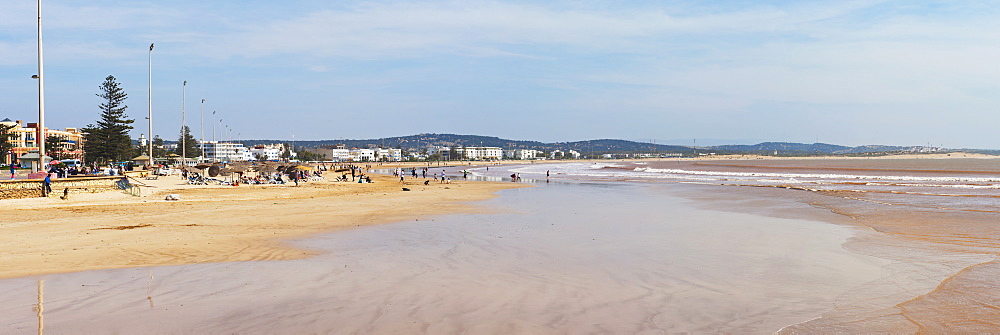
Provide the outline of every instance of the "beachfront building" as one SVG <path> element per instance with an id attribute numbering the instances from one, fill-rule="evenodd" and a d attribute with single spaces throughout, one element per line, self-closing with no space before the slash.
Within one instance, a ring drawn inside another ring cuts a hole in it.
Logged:
<path id="1" fill-rule="evenodd" d="M 275 161 L 279 161 L 282 159 L 281 156 L 284 151 L 284 146 L 281 144 L 268 144 L 264 145 L 256 145 L 252 147 L 248 148 L 248 150 L 253 158 L 253 160 Z"/>
<path id="2" fill-rule="evenodd" d="M 363 162 L 386 161 L 403 161 L 403 153 L 401 149 L 387 148 L 372 148 L 364 149 L 354 148 L 348 149 L 341 145 L 335 146 L 325 146 L 318 148 L 308 148 L 307 151 L 320 155 L 326 160 L 336 162 Z"/>
<path id="3" fill-rule="evenodd" d="M 370 162 L 375 161 L 375 150 L 371 149 L 351 149 L 350 152 L 351 157 L 351 161 L 358 162 Z"/>
<path id="4" fill-rule="evenodd" d="M 325 159 L 330 160 L 336 162 L 350 162 L 353 157 L 351 155 L 351 149 L 340 148 L 328 149 L 324 149 L 311 149 L 308 151 L 322 155 Z"/>
<path id="5" fill-rule="evenodd" d="M 376 149 L 377 154 L 377 161 L 388 161 L 397 162 L 402 161 L 402 150 L 393 148 L 380 148 Z"/>
<path id="6" fill-rule="evenodd" d="M 564 158 L 565 154 L 563 151 L 557 149 L 552 151 L 549 154 L 549 158 L 553 159 L 560 158 Z"/>
<path id="7" fill-rule="evenodd" d="M 516 150 L 510 150 L 504 151 L 506 157 L 510 159 L 527 160 L 532 160 L 536 159 L 541 156 L 545 156 L 542 151 L 531 149 L 518 149 Z"/>
<path id="8" fill-rule="evenodd" d="M 328 149 L 329 152 L 328 159 L 338 162 L 345 162 L 350 161 L 352 157 L 350 149 L 342 148 L 338 148 L 334 149 Z"/>
<path id="9" fill-rule="evenodd" d="M 55 157 L 62 159 L 77 159 L 82 160 L 84 155 L 83 146 L 85 133 L 77 128 L 68 128 L 61 130 L 45 128 L 39 137 L 36 123 L 25 123 L 20 120 L 15 121 L 8 118 L 0 120 L 0 124 L 14 127 L 9 131 L 13 136 L 9 141 L 13 147 L 10 152 L 4 153 L 0 158 L 0 162 L 7 164 L 11 163 L 34 150 L 36 156 L 39 148 L 37 139 L 39 138 L 43 140 L 51 135 L 61 140 L 58 146 L 54 148 L 46 148 L 46 156 Z"/>
<path id="10" fill-rule="evenodd" d="M 437 155 L 439 160 L 450 160 L 451 148 L 446 146 L 435 146 L 427 149 L 428 156 L 432 156 Z"/>
<path id="11" fill-rule="evenodd" d="M 456 149 L 457 156 L 463 159 L 474 160 L 499 160 L 504 157 L 502 148 L 496 147 L 460 147 Z"/>
<path id="12" fill-rule="evenodd" d="M 351 151 L 352 150 L 344 148 L 341 146 L 325 146 L 317 148 L 307 148 L 306 151 L 322 156 L 324 160 L 336 162 L 348 162 L 352 160 Z"/>
<path id="13" fill-rule="evenodd" d="M 580 159 L 581 155 L 581 153 L 574 150 L 569 150 L 564 156 L 564 158 L 579 159 Z"/>
<path id="14" fill-rule="evenodd" d="M 251 152 L 240 143 L 212 141 L 204 141 L 200 143 L 203 144 L 205 149 L 205 159 L 209 161 L 218 162 L 249 161 L 255 159 Z"/>

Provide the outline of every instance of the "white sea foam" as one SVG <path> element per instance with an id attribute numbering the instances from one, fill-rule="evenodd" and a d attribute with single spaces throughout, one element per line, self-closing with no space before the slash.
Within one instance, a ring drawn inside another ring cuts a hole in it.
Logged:
<path id="1" fill-rule="evenodd" d="M 862 180 L 880 180 L 903 181 L 927 181 L 950 182 L 975 182 L 979 183 L 1000 182 L 1000 178 L 961 177 L 949 176 L 937 176 L 933 177 L 911 176 L 875 175 L 820 174 L 784 173 L 752 172 L 703 171 L 695 170 L 669 169 L 660 169 L 639 167 L 633 170 L 637 172 L 689 175 L 701 175 L 743 177 L 797 178 L 815 179 Z"/>

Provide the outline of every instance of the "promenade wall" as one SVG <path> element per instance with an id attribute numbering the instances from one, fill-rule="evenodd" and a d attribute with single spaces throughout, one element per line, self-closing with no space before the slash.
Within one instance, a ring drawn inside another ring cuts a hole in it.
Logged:
<path id="1" fill-rule="evenodd" d="M 73 177 L 52 179 L 51 187 L 53 192 L 50 196 L 62 195 L 65 189 L 69 189 L 69 193 L 95 193 L 115 190 L 119 189 L 116 183 L 124 178 L 123 176 L 96 176 L 92 177 Z M 43 179 L 27 179 L 25 180 L 0 180 L 0 200 L 7 199 L 34 198 L 43 196 Z"/>

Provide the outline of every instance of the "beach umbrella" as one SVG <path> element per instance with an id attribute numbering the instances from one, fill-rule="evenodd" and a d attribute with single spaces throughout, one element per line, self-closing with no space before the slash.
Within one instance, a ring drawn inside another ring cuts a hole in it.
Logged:
<path id="1" fill-rule="evenodd" d="M 241 173 L 245 172 L 245 168 L 235 167 L 225 167 L 219 171 L 225 174 L 230 173 Z"/>
<path id="2" fill-rule="evenodd" d="M 302 170 L 307 170 L 305 171 L 312 170 L 313 170 L 313 168 L 308 166 L 303 166 L 299 165 L 301 166 L 296 166 L 295 169 Z"/>
<path id="3" fill-rule="evenodd" d="M 221 171 L 221 169 L 220 167 L 216 165 L 212 165 L 208 170 L 208 173 L 210 177 L 215 177 L 219 175 Z"/>

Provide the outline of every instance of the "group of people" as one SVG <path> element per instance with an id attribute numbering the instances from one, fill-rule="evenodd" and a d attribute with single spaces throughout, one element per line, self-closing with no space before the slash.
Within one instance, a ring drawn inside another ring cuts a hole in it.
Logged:
<path id="1" fill-rule="evenodd" d="M 288 181 L 285 180 L 285 174 L 280 172 L 268 173 L 258 173 L 254 176 L 243 172 L 234 172 L 235 176 L 230 182 L 218 181 L 221 183 L 227 183 L 237 187 L 240 184 L 284 184 L 292 181 L 296 186 L 300 181 L 307 182 L 311 178 L 323 178 L 323 169 L 318 169 L 314 171 L 295 170 L 287 174 Z M 209 180 L 197 172 L 190 171 L 186 168 L 181 168 L 181 178 L 188 181 L 189 184 L 206 184 Z"/>

